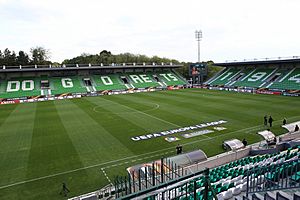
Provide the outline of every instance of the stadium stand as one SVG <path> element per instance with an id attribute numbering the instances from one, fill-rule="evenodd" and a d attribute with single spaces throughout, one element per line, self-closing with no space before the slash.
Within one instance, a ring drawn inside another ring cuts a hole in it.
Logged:
<path id="1" fill-rule="evenodd" d="M 134 88 L 144 88 L 155 87 L 160 86 L 158 82 L 154 80 L 153 80 L 152 76 L 153 78 L 152 74 L 148 73 L 130 73 L 125 75 L 129 78 L 130 82 Z"/>
<path id="2" fill-rule="evenodd" d="M 177 74 L 174 74 L 176 73 L 170 71 L 170 72 L 159 73 L 157 74 L 165 85 L 167 86 L 184 85 L 186 84 L 186 81 Z"/>
<path id="3" fill-rule="evenodd" d="M 296 146 L 287 150 L 276 153 L 246 157 L 209 170 L 209 174 L 207 177 L 204 173 L 190 179 L 188 178 L 184 181 L 174 186 L 170 185 L 163 190 L 159 190 L 155 195 L 142 196 L 143 199 L 167 199 L 190 200 L 199 199 L 197 200 L 208 199 L 212 199 L 215 197 L 220 200 L 225 199 L 231 199 L 245 196 L 244 197 L 244 199 L 248 199 L 246 196 L 250 195 L 252 199 L 264 199 L 263 193 L 270 196 L 264 191 L 275 190 L 273 191 L 279 190 L 279 192 L 275 193 L 276 199 L 292 199 L 292 195 L 296 196 L 300 194 L 296 193 L 288 194 L 281 191 L 279 184 L 287 183 L 286 188 L 299 188 L 300 178 L 300 146 Z M 119 198 L 121 199 L 132 198 L 134 196 L 125 196 Z M 205 186 L 209 184 L 209 188 Z"/>
<path id="4" fill-rule="evenodd" d="M 226 67 L 213 77 L 209 80 L 204 83 L 207 85 L 220 87 L 233 88 L 258 89 L 262 89 L 274 91 L 283 91 L 287 92 L 291 90 L 295 91 L 300 90 L 300 59 L 289 59 L 285 60 L 275 60 L 253 61 L 217 63 L 214 65 L 224 67 Z"/>
<path id="5" fill-rule="evenodd" d="M 94 80 L 95 87 L 97 91 L 108 90 L 116 90 L 127 89 L 127 88 L 123 82 L 122 84 L 122 82 L 119 77 L 120 77 L 119 75 L 115 74 L 110 74 L 106 75 L 93 75 L 92 78 L 93 82 Z"/>
<path id="6" fill-rule="evenodd" d="M 234 86 L 239 86 L 256 88 L 260 88 L 265 83 L 266 79 L 270 77 L 270 75 L 276 71 L 276 69 L 256 69 L 254 70 L 247 70 L 247 73 L 245 73 L 245 77 L 235 83 Z M 248 72 L 250 71 L 250 73 Z"/>
<path id="7" fill-rule="evenodd" d="M 71 75 L 66 76 L 62 73 L 56 72 L 55 77 L 49 72 L 48 76 L 43 73 L 39 76 L 33 77 L 16 77 L 8 79 L 3 78 L 0 82 L 0 98 L 9 99 L 15 98 L 30 97 L 45 96 L 49 97 L 58 95 L 75 94 L 80 94 L 95 93 L 103 91 L 120 91 L 136 89 L 159 88 L 164 88 L 171 86 L 186 85 L 188 82 L 173 70 L 167 70 L 139 72 L 126 72 L 126 67 L 121 71 L 110 71 L 101 75 L 90 73 L 89 71 L 83 75 L 77 74 L 71 71 L 74 70 L 78 70 L 78 66 L 74 69 L 70 68 Z"/>
<path id="8" fill-rule="evenodd" d="M 37 96 L 41 95 L 40 84 L 40 78 L 36 77 L 30 77 L 24 78 L 14 78 L 7 80 L 2 80 L 0 83 L 0 97 L 3 98 L 10 98 L 32 96 Z"/>
<path id="9" fill-rule="evenodd" d="M 300 68 L 286 69 L 280 69 L 274 68 L 270 69 L 264 68 L 256 69 L 258 68 L 252 68 L 241 70 L 243 69 L 233 69 L 229 68 L 222 73 L 216 78 L 208 83 L 211 85 L 220 86 L 234 86 L 238 87 L 259 88 L 279 89 L 284 90 L 300 90 Z"/>
<path id="10" fill-rule="evenodd" d="M 228 68 L 225 72 L 221 74 L 215 79 L 211 82 L 210 83 L 210 84 L 215 85 L 224 85 L 230 82 L 241 70 L 233 68 Z"/>
<path id="11" fill-rule="evenodd" d="M 294 69 L 290 70 L 285 74 L 283 73 L 278 81 L 274 81 L 273 83 L 268 86 L 268 88 L 279 89 L 283 89 L 296 90 L 300 89 L 300 68 L 292 68 Z"/>
<path id="12" fill-rule="evenodd" d="M 86 88 L 84 88 L 82 81 L 83 80 L 79 77 L 76 76 L 72 77 L 54 77 L 50 78 L 51 94 L 56 95 L 56 94 L 73 93 L 82 93 L 87 92 Z"/>

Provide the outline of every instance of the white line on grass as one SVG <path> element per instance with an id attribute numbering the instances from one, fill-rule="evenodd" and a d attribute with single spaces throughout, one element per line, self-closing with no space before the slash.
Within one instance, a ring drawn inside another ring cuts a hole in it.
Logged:
<path id="1" fill-rule="evenodd" d="M 71 170 L 50 175 L 45 176 L 27 180 L 14 183 L 6 185 L 0 186 L 0 190 L 3 189 L 14 186 L 36 181 L 54 177 L 61 175 L 62 175 L 79 171 L 88 169 L 105 165 L 121 161 L 130 159 L 147 155 L 152 154 L 159 152 L 164 151 L 175 148 L 173 147 L 167 147 L 169 148 L 162 149 L 155 151 L 150 152 L 138 155 L 127 157 L 120 159 L 119 159 L 97 164 Z M 257 125 L 259 126 L 247 127 L 249 128 L 242 129 L 235 131 L 226 133 L 212 137 L 198 140 L 192 141 L 193 142 L 184 143 L 181 145 L 185 146 L 189 145 L 203 141 L 210 140 L 214 139 L 214 138 L 239 132 L 242 132 L 247 130 L 249 131 L 258 129 L 259 127 L 263 128 L 262 125 Z M 292 117 L 286 119 L 300 118 L 298 117 L 300 116 L 294 116 Z M 273 122 L 276 124 L 279 122 L 281 122 L 281 120 L 277 120 Z M 158 155 L 156 154 L 157 155 L 149 156 L 148 158 L 154 157 Z"/>
<path id="2" fill-rule="evenodd" d="M 130 110 L 133 110 L 135 112 L 146 115 L 146 116 L 156 119 L 165 123 L 167 123 L 177 127 L 182 127 L 178 125 L 173 123 L 160 118 L 156 117 L 152 115 L 150 115 L 146 113 L 135 109 L 125 105 L 121 104 L 118 103 L 110 100 L 108 100 L 104 98 L 103 99 L 110 102 L 111 102 L 115 104 L 117 104 L 126 108 Z"/>
<path id="3" fill-rule="evenodd" d="M 166 155 L 171 153 L 174 151 L 169 151 L 167 152 L 162 153 L 158 154 L 157 154 L 150 156 L 138 159 L 133 159 L 135 160 L 128 161 L 121 163 L 108 166 L 101 168 L 104 169 L 109 169 L 113 167 L 124 165 L 129 163 L 133 163 L 139 160 L 145 160 L 150 158 L 159 156 L 164 155 Z"/>
<path id="4" fill-rule="evenodd" d="M 96 109 L 102 107 L 106 105 L 112 105 L 110 104 L 106 104 L 104 105 L 100 105 L 93 107 L 93 111 L 97 113 L 110 113 L 107 111 L 99 111 Z M 145 110 L 143 110 L 143 112 L 147 112 L 151 111 L 156 110 L 160 107 L 160 105 L 156 103 L 150 103 L 156 106 L 155 107 Z M 113 112 L 116 114 L 122 114 L 126 113 L 124 114 L 131 113 L 136 113 L 139 111 L 137 110 L 133 111 L 129 111 L 119 112 Z M 141 112 L 140 110 L 139 112 Z"/>
<path id="5" fill-rule="evenodd" d="M 105 168 L 101 168 L 101 170 L 108 181 L 112 186 L 112 183 L 108 176 L 107 175 L 104 169 Z"/>

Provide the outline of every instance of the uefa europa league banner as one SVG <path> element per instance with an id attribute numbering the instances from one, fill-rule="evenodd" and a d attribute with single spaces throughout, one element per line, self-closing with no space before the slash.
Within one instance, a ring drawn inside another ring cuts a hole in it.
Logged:
<path id="1" fill-rule="evenodd" d="M 222 124 L 226 123 L 228 122 L 224 120 L 221 120 L 217 121 L 211 122 L 199 124 L 191 126 L 185 127 L 180 128 L 167 131 L 166 131 L 155 133 L 143 135 L 138 136 L 130 138 L 134 141 L 147 140 L 153 138 L 165 136 L 172 134 L 184 132 L 186 131 L 199 129 Z"/>

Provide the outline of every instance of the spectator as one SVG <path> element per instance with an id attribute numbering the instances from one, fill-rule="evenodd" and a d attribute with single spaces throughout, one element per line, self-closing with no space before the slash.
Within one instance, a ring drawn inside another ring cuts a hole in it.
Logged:
<path id="1" fill-rule="evenodd" d="M 177 155 L 182 153 L 182 147 L 179 143 L 176 148 Z"/>
<path id="2" fill-rule="evenodd" d="M 299 130 L 299 126 L 296 124 L 294 132 L 300 131 Z"/>
<path id="3" fill-rule="evenodd" d="M 283 125 L 286 125 L 287 121 L 284 117 L 283 121 Z"/>
<path id="4" fill-rule="evenodd" d="M 267 115 L 265 115 L 264 118 L 264 125 L 267 126 Z"/>
<path id="5" fill-rule="evenodd" d="M 246 142 L 248 141 L 244 138 L 242 142 L 245 147 L 246 147 L 248 142 Z"/>
<path id="6" fill-rule="evenodd" d="M 67 187 L 65 183 L 62 183 L 62 189 L 60 193 L 60 194 L 65 196 L 65 198 L 70 191 Z"/>
<path id="7" fill-rule="evenodd" d="M 271 128 L 272 126 L 272 124 L 274 120 L 273 120 L 272 116 L 270 116 L 268 121 L 270 126 Z"/>

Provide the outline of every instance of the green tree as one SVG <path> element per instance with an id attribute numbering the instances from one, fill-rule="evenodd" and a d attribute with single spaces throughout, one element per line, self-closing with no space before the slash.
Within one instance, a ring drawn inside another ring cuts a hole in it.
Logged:
<path id="1" fill-rule="evenodd" d="M 50 58 L 50 51 L 44 48 L 45 47 L 40 47 L 38 46 L 36 47 L 32 47 L 30 50 L 30 51 L 32 58 L 32 64 L 51 64 L 51 62 L 47 60 Z"/>
<path id="2" fill-rule="evenodd" d="M 27 65 L 31 62 L 30 61 L 28 54 L 23 51 L 19 51 L 17 58 L 17 65 Z"/>
<path id="3" fill-rule="evenodd" d="M 113 63 L 119 63 L 117 64 L 126 63 L 133 63 L 140 64 L 145 63 L 150 64 L 154 62 L 154 63 L 161 64 L 162 62 L 166 63 L 170 63 L 179 64 L 180 62 L 174 59 L 162 58 L 157 56 L 149 57 L 145 55 L 136 54 L 128 53 L 124 53 L 113 55 L 110 51 L 106 50 L 102 50 L 99 54 L 92 55 L 88 54 L 83 54 L 79 56 L 75 57 L 71 59 L 67 59 L 63 61 L 63 64 L 87 64 L 89 63 L 94 64 L 98 64 L 102 63 L 106 65 Z"/>
<path id="4" fill-rule="evenodd" d="M 109 62 L 115 60 L 110 57 L 112 57 L 112 53 L 110 51 L 104 50 L 102 51 L 101 51 L 99 55 L 100 57 L 100 62 L 105 64 L 109 64 Z"/>
<path id="5" fill-rule="evenodd" d="M 3 53 L 2 65 L 11 66 L 17 65 L 16 64 L 16 55 L 14 51 L 11 51 L 7 48 L 6 48 Z"/>
<path id="6" fill-rule="evenodd" d="M 0 66 L 3 65 L 3 60 L 4 56 L 1 50 L 0 51 Z"/>
<path id="7" fill-rule="evenodd" d="M 208 61 L 207 64 L 208 70 L 208 74 L 207 79 L 211 78 L 212 77 L 221 70 L 223 69 L 223 67 L 215 66 L 213 61 Z"/>

